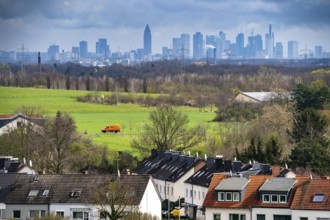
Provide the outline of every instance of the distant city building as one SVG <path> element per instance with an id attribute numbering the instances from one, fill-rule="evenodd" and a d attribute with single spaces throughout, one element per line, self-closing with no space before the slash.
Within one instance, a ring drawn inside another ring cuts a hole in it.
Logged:
<path id="1" fill-rule="evenodd" d="M 96 53 L 98 58 L 103 59 L 108 59 L 110 54 L 109 44 L 108 46 L 107 41 L 107 39 L 103 38 L 102 38 L 97 41 L 99 42 L 96 42 Z"/>
<path id="2" fill-rule="evenodd" d="M 244 35 L 243 33 L 239 33 L 236 37 L 236 49 L 235 54 L 240 57 L 243 57 L 244 55 Z"/>
<path id="3" fill-rule="evenodd" d="M 80 41 L 79 44 L 80 57 L 81 59 L 85 59 L 88 58 L 88 45 L 87 41 Z"/>
<path id="4" fill-rule="evenodd" d="M 215 47 L 216 47 L 216 45 L 217 37 L 214 35 L 206 35 L 206 37 L 205 41 L 206 45 L 211 45 Z"/>
<path id="5" fill-rule="evenodd" d="M 72 47 L 72 51 L 70 52 L 72 52 L 72 56 L 73 60 L 79 60 L 79 47 Z"/>
<path id="6" fill-rule="evenodd" d="M 183 58 L 185 59 L 190 58 L 190 35 L 186 33 L 182 33 L 181 36 L 181 44 L 182 42 L 181 51 L 180 53 L 182 57 Z"/>
<path id="7" fill-rule="evenodd" d="M 170 58 L 170 51 L 168 47 L 162 47 L 162 57 L 168 59 Z"/>
<path id="8" fill-rule="evenodd" d="M 144 31 L 144 55 L 148 57 L 150 57 L 152 53 L 152 40 L 151 31 L 149 25 L 147 24 Z"/>
<path id="9" fill-rule="evenodd" d="M 200 32 L 196 32 L 193 36 L 193 58 L 198 59 L 202 59 L 203 57 L 204 47 L 204 43 L 203 34 Z"/>
<path id="10" fill-rule="evenodd" d="M 226 49 L 228 49 L 229 45 L 227 43 L 226 39 L 226 35 L 223 31 L 219 32 L 219 37 L 217 38 L 216 49 L 216 57 L 217 59 L 221 59 L 224 54 Z"/>
<path id="11" fill-rule="evenodd" d="M 276 44 L 275 51 L 275 58 L 278 59 L 282 59 L 283 57 L 283 46 L 281 42 L 277 42 Z"/>
<path id="12" fill-rule="evenodd" d="M 274 52 L 274 33 L 272 31 L 272 26 L 270 23 L 269 27 L 269 31 L 265 36 L 265 44 L 266 56 L 269 58 L 273 58 Z"/>
<path id="13" fill-rule="evenodd" d="M 315 58 L 323 58 L 324 57 L 323 54 L 323 47 L 321 46 L 315 46 Z"/>
<path id="14" fill-rule="evenodd" d="M 297 59 L 299 57 L 298 54 L 298 41 L 288 41 L 288 59 Z"/>
<path id="15" fill-rule="evenodd" d="M 260 35 L 254 35 L 256 36 L 252 36 L 248 37 L 247 54 L 247 58 L 256 58 L 258 53 L 259 55 L 263 50 L 263 45 L 262 36 Z"/>
<path id="16" fill-rule="evenodd" d="M 173 54 L 174 58 L 179 58 L 180 54 L 181 54 L 182 42 L 181 38 L 173 38 L 172 41 Z"/>
<path id="17" fill-rule="evenodd" d="M 59 46 L 54 44 L 52 45 L 50 45 L 47 51 L 48 56 L 49 58 L 49 60 L 54 61 L 59 59 Z"/>

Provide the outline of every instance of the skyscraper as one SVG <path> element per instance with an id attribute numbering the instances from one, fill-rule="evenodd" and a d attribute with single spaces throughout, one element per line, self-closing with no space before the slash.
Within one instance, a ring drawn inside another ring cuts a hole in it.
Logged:
<path id="1" fill-rule="evenodd" d="M 96 42 L 96 53 L 99 58 L 103 59 L 107 59 L 109 58 L 110 48 L 109 50 L 109 45 L 107 43 L 107 39 L 103 38 L 102 38 L 97 41 L 99 42 Z"/>
<path id="2" fill-rule="evenodd" d="M 181 43 L 182 43 L 181 47 L 181 51 L 180 53 L 183 58 L 185 58 L 185 59 L 190 57 L 190 35 L 186 33 L 182 33 L 181 36 Z"/>
<path id="3" fill-rule="evenodd" d="M 180 54 L 181 54 L 182 42 L 181 38 L 173 38 L 172 41 L 173 55 L 175 58 L 179 58 Z"/>
<path id="4" fill-rule="evenodd" d="M 54 61 L 59 59 L 59 46 L 54 44 L 52 45 L 50 45 L 47 52 L 48 56 L 51 61 Z"/>
<path id="5" fill-rule="evenodd" d="M 272 31 L 272 26 L 273 25 L 269 24 L 269 31 L 270 32 L 266 33 L 265 38 L 265 44 L 266 56 L 269 58 L 273 58 L 274 54 L 274 33 Z"/>
<path id="6" fill-rule="evenodd" d="M 193 58 L 198 59 L 204 58 L 203 57 L 204 45 L 203 34 L 200 32 L 196 32 L 193 36 Z"/>
<path id="7" fill-rule="evenodd" d="M 275 58 L 278 59 L 282 59 L 283 57 L 283 46 L 281 42 L 277 42 L 276 44 L 275 51 Z"/>
<path id="8" fill-rule="evenodd" d="M 151 31 L 148 24 L 147 24 L 144 31 L 144 54 L 146 57 L 150 57 L 152 53 L 152 40 Z"/>
<path id="9" fill-rule="evenodd" d="M 298 41 L 288 41 L 288 59 L 297 59 L 298 57 Z"/>
<path id="10" fill-rule="evenodd" d="M 244 35 L 243 33 L 239 33 L 236 37 L 236 55 L 240 57 L 243 57 L 244 45 Z"/>
<path id="11" fill-rule="evenodd" d="M 88 45 L 87 41 L 80 41 L 79 44 L 80 58 L 85 59 L 87 58 L 88 54 Z"/>
<path id="12" fill-rule="evenodd" d="M 220 31 L 219 34 L 219 38 L 217 38 L 216 49 L 216 58 L 219 59 L 220 59 L 222 55 L 225 51 L 227 49 L 228 49 L 226 41 L 226 34 L 224 32 Z"/>

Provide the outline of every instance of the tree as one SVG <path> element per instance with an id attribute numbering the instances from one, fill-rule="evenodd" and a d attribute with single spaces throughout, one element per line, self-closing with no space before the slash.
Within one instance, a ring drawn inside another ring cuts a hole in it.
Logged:
<path id="1" fill-rule="evenodd" d="M 142 133 L 139 140 L 135 139 L 132 143 L 132 147 L 139 149 L 142 153 L 148 151 L 153 148 L 161 150 L 168 150 L 172 149 L 181 150 L 195 146 L 203 140 L 203 135 L 199 134 L 203 131 L 198 127 L 189 129 L 188 126 L 189 121 L 188 116 L 171 106 L 162 106 L 151 112 L 149 118 L 150 121 L 144 125 L 144 133 Z"/>
<path id="2" fill-rule="evenodd" d="M 264 162 L 273 165 L 280 165 L 282 161 L 281 162 L 282 154 L 282 148 L 276 135 L 271 135 L 265 143 Z"/>
<path id="3" fill-rule="evenodd" d="M 139 209 L 136 198 L 135 189 L 130 186 L 133 184 L 130 184 L 122 177 L 111 176 L 103 185 L 98 185 L 96 190 L 91 199 L 92 203 L 98 206 L 101 214 L 104 218 L 108 218 L 111 220 L 124 219 L 151 220 L 154 218 L 147 214 L 142 214 Z"/>

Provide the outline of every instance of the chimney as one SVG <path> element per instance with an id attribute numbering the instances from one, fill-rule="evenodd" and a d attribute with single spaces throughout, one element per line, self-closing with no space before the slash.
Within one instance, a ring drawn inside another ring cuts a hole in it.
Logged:
<path id="1" fill-rule="evenodd" d="M 232 168 L 232 161 L 230 160 L 225 160 L 224 162 L 224 166 L 225 172 L 229 172 Z"/>
<path id="2" fill-rule="evenodd" d="M 280 172 L 281 168 L 280 166 L 273 166 L 272 169 L 272 175 L 273 177 L 277 177 L 280 176 Z"/>

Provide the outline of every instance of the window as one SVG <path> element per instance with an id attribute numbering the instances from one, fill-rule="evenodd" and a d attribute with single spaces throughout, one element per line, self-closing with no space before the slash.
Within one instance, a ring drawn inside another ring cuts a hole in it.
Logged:
<path id="1" fill-rule="evenodd" d="M 240 201 L 239 194 L 238 192 L 233 192 L 233 201 Z"/>
<path id="2" fill-rule="evenodd" d="M 324 201 L 324 199 L 325 195 L 323 194 L 314 194 L 313 199 L 312 201 L 315 202 L 319 202 L 320 203 Z"/>
<path id="3" fill-rule="evenodd" d="M 196 199 L 196 191 L 194 189 L 194 199 Z"/>
<path id="4" fill-rule="evenodd" d="M 3 211 L 4 210 L 0 209 L 0 219 L 4 218 L 3 217 L 3 213 L 2 215 Z"/>
<path id="5" fill-rule="evenodd" d="M 43 191 L 42 196 L 48 196 L 49 192 L 49 190 L 47 189 Z"/>
<path id="6" fill-rule="evenodd" d="M 225 193 L 223 192 L 218 192 L 218 201 L 225 201 Z"/>
<path id="7" fill-rule="evenodd" d="M 232 193 L 231 192 L 227 192 L 226 195 L 226 201 L 232 201 Z"/>
<path id="8" fill-rule="evenodd" d="M 21 218 L 21 211 L 19 210 L 13 210 L 13 217 L 14 219 L 18 219 Z"/>
<path id="9" fill-rule="evenodd" d="M 285 215 L 274 215 L 274 220 L 291 220 L 291 216 Z"/>
<path id="10" fill-rule="evenodd" d="M 80 189 L 73 189 L 71 192 L 70 196 L 73 197 L 79 197 L 81 193 L 82 190 Z"/>
<path id="11" fill-rule="evenodd" d="M 188 197 L 188 189 L 186 189 L 186 197 Z"/>
<path id="12" fill-rule="evenodd" d="M 205 196 L 205 192 L 202 192 L 202 197 L 204 200 Z"/>
<path id="13" fill-rule="evenodd" d="M 22 122 L 17 122 L 17 127 L 22 127 Z"/>
<path id="14" fill-rule="evenodd" d="M 219 214 L 213 214 L 213 220 L 221 220 L 221 215 Z"/>
<path id="15" fill-rule="evenodd" d="M 83 211 L 73 211 L 73 219 L 78 219 L 76 220 L 80 219 L 79 220 L 83 219 L 84 220 L 88 220 L 89 218 L 89 212 Z"/>
<path id="16" fill-rule="evenodd" d="M 46 214 L 45 210 L 30 210 L 29 214 L 31 215 L 28 217 L 32 219 L 35 218 L 45 217 L 45 215 Z"/>
<path id="17" fill-rule="evenodd" d="M 271 203 L 278 203 L 278 195 L 274 194 L 272 194 L 271 197 Z"/>
<path id="18" fill-rule="evenodd" d="M 169 186 L 167 186 L 166 194 L 169 195 Z"/>
<path id="19" fill-rule="evenodd" d="M 64 218 L 64 211 L 56 211 L 56 216 L 58 216 L 62 218 Z"/>
<path id="20" fill-rule="evenodd" d="M 229 220 L 246 220 L 246 218 L 245 214 L 229 214 Z"/>
<path id="21" fill-rule="evenodd" d="M 37 196 L 39 191 L 37 190 L 30 190 L 29 194 L 27 195 L 30 197 L 36 197 Z"/>
<path id="22" fill-rule="evenodd" d="M 173 187 L 171 187 L 171 195 L 173 195 L 174 191 L 173 192 Z"/>
<path id="23" fill-rule="evenodd" d="M 257 214 L 257 220 L 266 220 L 265 215 L 263 214 Z"/>
<path id="24" fill-rule="evenodd" d="M 287 196 L 285 195 L 279 195 L 279 203 L 286 203 L 287 201 Z"/>
<path id="25" fill-rule="evenodd" d="M 268 194 L 263 194 L 262 198 L 264 199 L 262 199 L 263 203 L 270 203 L 270 195 Z"/>
<path id="26" fill-rule="evenodd" d="M 192 198 L 192 194 L 193 194 L 192 190 L 190 190 L 190 198 Z"/>
<path id="27" fill-rule="evenodd" d="M 200 191 L 198 191 L 198 198 L 200 201 Z"/>
<path id="28" fill-rule="evenodd" d="M 306 217 L 300 217 L 300 220 L 308 220 L 308 218 Z"/>

